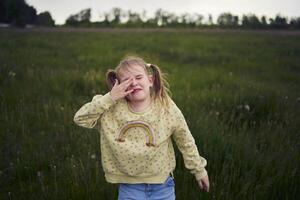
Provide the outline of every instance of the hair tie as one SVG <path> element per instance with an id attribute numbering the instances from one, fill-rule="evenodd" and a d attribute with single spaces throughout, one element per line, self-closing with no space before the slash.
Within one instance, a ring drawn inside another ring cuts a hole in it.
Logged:
<path id="1" fill-rule="evenodd" d="M 150 68 L 152 64 L 150 63 L 146 63 L 146 67 L 149 67 Z"/>

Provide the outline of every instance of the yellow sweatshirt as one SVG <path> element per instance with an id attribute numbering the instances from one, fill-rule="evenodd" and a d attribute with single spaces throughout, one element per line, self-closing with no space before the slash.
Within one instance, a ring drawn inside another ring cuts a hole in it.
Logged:
<path id="1" fill-rule="evenodd" d="M 170 98 L 170 105 L 164 110 L 158 101 L 152 101 L 151 105 L 141 112 L 135 112 L 131 110 L 125 99 L 113 101 L 109 93 L 94 96 L 91 102 L 85 104 L 77 111 L 74 117 L 74 122 L 80 126 L 87 128 L 96 128 L 100 131 L 101 147 L 101 158 L 106 180 L 111 183 L 163 183 L 175 168 L 175 156 L 171 138 L 173 138 L 176 144 L 183 155 L 185 167 L 199 180 L 207 175 L 205 168 L 206 164 L 206 160 L 199 155 L 194 139 L 189 130 L 183 115 L 174 102 Z"/>

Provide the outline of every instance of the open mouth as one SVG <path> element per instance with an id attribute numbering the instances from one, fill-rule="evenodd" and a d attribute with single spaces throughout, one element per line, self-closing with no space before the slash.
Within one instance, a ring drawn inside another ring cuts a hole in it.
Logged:
<path id="1" fill-rule="evenodd" d="M 133 93 L 137 93 L 143 89 L 135 89 L 131 92 Z"/>

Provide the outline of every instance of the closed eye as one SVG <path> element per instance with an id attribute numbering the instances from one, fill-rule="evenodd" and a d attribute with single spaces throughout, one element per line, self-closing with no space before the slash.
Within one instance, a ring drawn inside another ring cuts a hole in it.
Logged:
<path id="1" fill-rule="evenodd" d="M 135 79 L 139 79 L 138 80 L 143 78 L 143 76 L 139 75 L 135 77 L 137 78 Z"/>

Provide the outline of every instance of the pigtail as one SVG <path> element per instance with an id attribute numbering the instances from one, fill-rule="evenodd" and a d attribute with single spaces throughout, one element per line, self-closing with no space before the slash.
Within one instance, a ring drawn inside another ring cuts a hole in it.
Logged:
<path id="1" fill-rule="evenodd" d="M 117 78 L 117 74 L 115 70 L 113 70 L 109 69 L 106 74 L 106 83 L 109 89 L 111 90 L 113 87 Z"/>
<path id="2" fill-rule="evenodd" d="M 167 81 L 166 82 L 165 74 L 163 74 L 160 70 L 158 66 L 151 64 L 146 64 L 146 67 L 150 69 L 151 69 L 151 73 L 153 77 L 153 91 L 156 99 L 157 97 L 165 107 L 166 106 L 168 105 L 169 89 L 169 85 Z"/>

